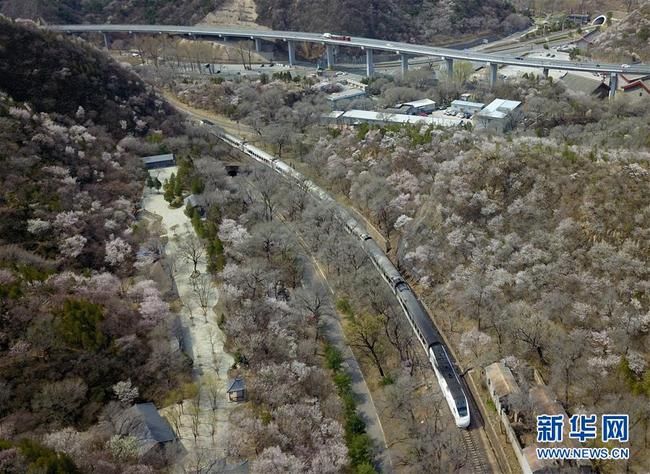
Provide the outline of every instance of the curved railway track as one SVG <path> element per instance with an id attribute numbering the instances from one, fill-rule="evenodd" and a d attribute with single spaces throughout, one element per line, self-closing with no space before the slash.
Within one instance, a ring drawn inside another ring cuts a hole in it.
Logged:
<path id="1" fill-rule="evenodd" d="M 471 472 L 479 474 L 493 472 L 491 466 L 486 457 L 484 452 L 486 448 L 481 441 L 480 431 L 483 425 L 483 420 L 473 395 L 464 379 L 460 378 L 460 382 L 466 395 L 469 410 L 472 415 L 471 419 L 471 423 L 467 428 L 461 430 L 464 447 L 467 451 L 467 468 L 471 469 Z M 233 136 L 225 133 L 218 125 L 202 123 L 209 127 L 211 132 L 231 147 L 245 154 L 282 175 L 288 180 L 294 180 L 298 178 L 293 177 L 289 178 L 275 166 L 280 161 L 275 158 L 273 163 L 267 163 L 244 149 L 243 144 L 240 139 L 238 144 L 231 142 Z M 327 193 L 316 186 L 316 192 L 312 191 L 310 194 L 318 200 L 329 202 L 334 202 L 344 213 L 349 216 L 349 212 L 340 204 L 335 202 Z M 452 355 L 450 355 L 450 362 L 454 367 L 457 365 Z M 308 181 L 301 175 L 301 184 L 304 184 Z M 256 148 L 258 153 L 267 154 Z M 201 120 L 199 114 L 191 114 L 197 117 Z M 299 174 L 293 170 L 293 174 Z"/>

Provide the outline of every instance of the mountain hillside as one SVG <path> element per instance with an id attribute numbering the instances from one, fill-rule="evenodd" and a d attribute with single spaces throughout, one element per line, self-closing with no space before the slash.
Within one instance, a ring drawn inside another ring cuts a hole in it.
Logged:
<path id="1" fill-rule="evenodd" d="M 193 24 L 203 22 L 225 24 L 220 17 L 227 11 L 233 25 L 250 24 L 251 8 L 255 7 L 258 24 L 280 30 L 329 31 L 381 38 L 440 42 L 477 33 L 493 34 L 506 33 L 525 28 L 530 20 L 516 13 L 510 0 L 280 0 L 259 0 L 239 3 L 226 0 L 96 0 L 89 1 L 73 0 L 30 1 L 16 0 L 0 0 L 0 13 L 16 18 L 40 18 L 51 23 L 138 23 Z"/>
<path id="2" fill-rule="evenodd" d="M 138 264 L 137 252 L 159 237 L 134 219 L 146 177 L 138 155 L 159 153 L 172 148 L 167 139 L 183 133 L 181 121 L 135 76 L 84 43 L 0 18 L 0 439 L 0 472 L 7 474 L 101 472 L 106 473 L 155 472 L 135 456 L 119 457 L 114 443 L 115 428 L 97 423 L 135 401 L 152 401 L 160 406 L 171 391 L 189 381 L 187 358 L 174 346 L 172 336 L 176 320 L 155 284 Z"/>
<path id="3" fill-rule="evenodd" d="M 595 44 L 592 52 L 595 56 L 614 61 L 631 61 L 639 59 L 645 62 L 650 61 L 650 2 L 646 1 L 641 5 L 625 19 L 606 30 L 595 40 Z"/>
<path id="4" fill-rule="evenodd" d="M 430 40 L 481 32 L 507 32 L 522 28 L 528 24 L 528 20 L 516 14 L 511 3 L 504 0 L 469 0 L 465 1 L 447 0 L 434 1 L 426 0 L 315 0 L 307 1 L 267 0 L 257 0 L 258 20 L 274 29 L 317 31 L 331 31 L 356 35 L 390 39 L 419 40 Z"/>
<path id="5" fill-rule="evenodd" d="M 0 19 L 0 72 L 0 88 L 16 101 L 28 101 L 37 112 L 52 112 L 73 116 L 81 106 L 89 118 L 113 131 L 122 130 L 122 134 L 139 119 L 145 119 L 156 109 L 155 96 L 139 78 L 132 73 L 118 66 L 110 59 L 81 41 L 75 41 L 58 34 L 22 26 L 12 22 Z M 127 124 L 120 124 L 123 119 Z"/>
<path id="6" fill-rule="evenodd" d="M 46 22 L 57 23 L 99 23 L 103 22 L 118 23 L 151 23 L 174 24 L 193 24 L 198 22 L 207 14 L 222 4 L 223 0 L 92 0 L 0 0 L 0 13 L 16 18 L 43 18 Z"/>

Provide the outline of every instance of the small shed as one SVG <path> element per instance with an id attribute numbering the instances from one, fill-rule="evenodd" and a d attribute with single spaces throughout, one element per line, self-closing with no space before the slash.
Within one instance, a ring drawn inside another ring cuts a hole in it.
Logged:
<path id="1" fill-rule="evenodd" d="M 205 217 L 207 212 L 203 203 L 201 199 L 195 194 L 191 194 L 184 199 L 184 204 L 192 209 L 197 209 L 201 218 Z"/>
<path id="2" fill-rule="evenodd" d="M 509 368 L 505 366 L 502 362 L 496 362 L 485 367 L 485 378 L 489 393 L 499 413 L 505 408 L 506 400 L 509 395 L 519 392 L 520 390 L 512 373 Z"/>
<path id="3" fill-rule="evenodd" d="M 405 113 L 409 115 L 417 115 L 422 113 L 427 114 L 433 112 L 436 108 L 436 102 L 430 99 L 427 98 L 398 104 L 394 107 L 403 110 L 399 113 Z"/>
<path id="4" fill-rule="evenodd" d="M 230 381 L 228 385 L 227 391 L 230 401 L 239 402 L 244 401 L 246 397 L 246 393 L 244 379 L 241 377 L 236 377 L 235 379 Z"/>
<path id="5" fill-rule="evenodd" d="M 346 89 L 340 92 L 329 95 L 326 100 L 332 110 L 335 110 L 343 105 L 353 101 L 359 99 L 366 97 L 366 93 L 365 90 L 354 88 L 349 88 L 351 89 Z"/>
<path id="6" fill-rule="evenodd" d="M 117 433 L 124 436 L 132 436 L 137 439 L 139 456 L 144 460 L 155 463 L 164 462 L 169 456 L 174 454 L 178 449 L 177 439 L 168 422 L 161 416 L 153 403 L 149 402 L 134 405 L 120 413 L 114 421 Z"/>
<path id="7" fill-rule="evenodd" d="M 168 167 L 172 167 L 176 165 L 175 158 L 173 154 L 160 154 L 162 155 L 157 155 L 142 157 L 141 159 L 147 170 L 154 169 L 164 168 Z"/>

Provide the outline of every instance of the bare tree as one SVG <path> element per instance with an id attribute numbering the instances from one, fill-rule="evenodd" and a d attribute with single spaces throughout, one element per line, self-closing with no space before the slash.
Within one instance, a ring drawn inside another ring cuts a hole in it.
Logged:
<path id="1" fill-rule="evenodd" d="M 318 340 L 321 317 L 329 311 L 329 298 L 321 286 L 313 289 L 307 288 L 298 289 L 294 294 L 294 299 L 298 307 L 304 311 L 315 320 L 315 335 L 314 340 Z"/>
<path id="2" fill-rule="evenodd" d="M 197 268 L 200 263 L 204 261 L 205 254 L 204 245 L 200 238 L 196 235 L 192 229 L 188 227 L 187 230 L 183 236 L 176 236 L 177 246 L 180 256 L 187 262 L 193 264 L 193 274 L 198 274 L 198 270 Z"/>
<path id="3" fill-rule="evenodd" d="M 204 318 L 204 322 L 207 323 L 208 321 L 207 317 L 210 303 L 213 299 L 215 294 L 215 288 L 211 276 L 207 274 L 202 274 L 193 280 L 193 285 L 194 291 L 202 311 Z"/>
<path id="4" fill-rule="evenodd" d="M 350 345 L 359 349 L 373 362 L 382 378 L 385 377 L 385 372 L 383 367 L 384 351 L 382 340 L 382 325 L 378 318 L 368 315 L 357 315 L 352 320 L 350 326 Z"/>
<path id="5" fill-rule="evenodd" d="M 172 404 L 168 409 L 166 416 L 167 419 L 170 423 L 176 435 L 179 439 L 182 438 L 181 426 L 182 426 L 181 416 L 181 412 L 180 407 L 176 404 Z"/>
<path id="6" fill-rule="evenodd" d="M 201 415 L 200 401 L 198 398 L 190 401 L 189 413 L 190 419 L 191 429 L 195 446 L 197 443 L 200 435 Z"/>

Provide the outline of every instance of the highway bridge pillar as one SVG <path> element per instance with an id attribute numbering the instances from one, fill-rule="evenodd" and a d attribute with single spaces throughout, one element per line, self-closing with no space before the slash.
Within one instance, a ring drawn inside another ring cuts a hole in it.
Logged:
<path id="1" fill-rule="evenodd" d="M 373 77 L 374 71 L 373 50 L 371 49 L 366 49 L 366 76 L 369 78 Z"/>
<path id="2" fill-rule="evenodd" d="M 449 79 L 452 80 L 453 78 L 453 59 L 449 58 L 445 58 L 447 73 Z"/>
<path id="3" fill-rule="evenodd" d="M 610 85 L 609 98 L 611 99 L 615 97 L 617 86 L 618 88 L 618 74 L 613 72 L 610 75 Z"/>
<path id="4" fill-rule="evenodd" d="M 547 68 L 543 68 L 543 76 L 546 80 L 549 76 L 549 69 Z"/>
<path id="5" fill-rule="evenodd" d="M 489 83 L 491 88 L 494 88 L 496 85 L 498 77 L 498 64 L 492 63 L 488 63 L 489 69 Z"/>
<path id="6" fill-rule="evenodd" d="M 409 67 L 408 60 L 408 55 L 407 55 L 403 53 L 400 54 L 401 66 L 401 73 L 402 79 L 404 78 L 408 70 L 408 65 Z"/>
<path id="7" fill-rule="evenodd" d="M 257 53 L 260 53 L 262 50 L 262 43 L 260 38 L 256 38 L 254 39 L 255 43 L 255 49 Z"/>
<path id="8" fill-rule="evenodd" d="M 295 60 L 295 44 L 292 40 L 287 42 L 288 50 L 288 56 L 289 66 L 294 66 Z"/>
<path id="9" fill-rule="evenodd" d="M 326 44 L 326 48 L 327 68 L 331 70 L 334 66 L 334 46 L 330 44 Z"/>
<path id="10" fill-rule="evenodd" d="M 102 33 L 103 39 L 104 41 L 104 45 L 106 49 L 109 49 L 109 41 L 108 37 L 106 33 Z"/>

